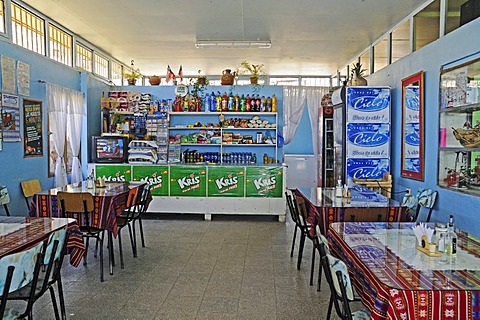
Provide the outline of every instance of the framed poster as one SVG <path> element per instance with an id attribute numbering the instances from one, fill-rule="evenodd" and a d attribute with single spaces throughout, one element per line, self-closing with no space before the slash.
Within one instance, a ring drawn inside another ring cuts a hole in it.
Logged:
<path id="1" fill-rule="evenodd" d="M 24 158 L 37 157 L 42 157 L 43 153 L 42 118 L 42 101 L 33 100 L 27 99 L 23 99 L 23 118 L 24 154 Z"/>

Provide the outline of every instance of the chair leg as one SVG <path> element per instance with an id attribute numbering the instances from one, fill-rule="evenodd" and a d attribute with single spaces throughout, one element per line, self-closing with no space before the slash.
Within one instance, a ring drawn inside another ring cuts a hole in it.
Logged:
<path id="1" fill-rule="evenodd" d="M 316 249 L 315 245 L 313 245 L 312 256 L 311 264 L 310 281 L 310 286 L 313 286 L 314 275 L 315 257 L 316 253 Z"/>
<path id="2" fill-rule="evenodd" d="M 122 247 L 123 249 L 121 234 L 121 229 L 119 229 L 118 234 L 119 251 L 120 257 L 121 269 L 124 269 L 124 266 L 123 251 Z"/>
<path id="3" fill-rule="evenodd" d="M 55 319 L 58 320 L 60 319 L 59 313 L 58 312 L 58 308 L 55 296 L 54 290 L 52 286 L 50 286 L 49 289 L 50 294 L 53 307 L 55 316 Z"/>
<path id="4" fill-rule="evenodd" d="M 292 243 L 290 257 L 293 257 L 294 249 L 296 238 L 297 230 L 297 226 L 295 225 L 293 238 Z"/>
<path id="5" fill-rule="evenodd" d="M 319 271 L 318 276 L 317 291 L 320 292 L 321 290 L 321 286 L 322 274 L 323 266 L 321 257 L 320 255 Z"/>
<path id="6" fill-rule="evenodd" d="M 84 261 L 83 260 L 83 265 L 86 266 L 87 264 L 87 258 L 89 243 L 89 237 L 85 237 L 85 251 L 83 259 Z"/>
<path id="7" fill-rule="evenodd" d="M 60 274 L 57 280 L 57 285 L 59 298 L 61 315 L 62 319 L 67 320 L 65 303 L 63 287 L 61 276 Z"/>
<path id="8" fill-rule="evenodd" d="M 305 242 L 305 237 L 306 237 L 302 232 L 300 239 L 299 250 L 297 260 L 297 270 L 300 270 L 302 260 L 304 244 Z"/>
<path id="9" fill-rule="evenodd" d="M 142 247 L 146 247 L 145 242 L 143 229 L 143 225 L 141 215 L 140 215 L 138 219 L 139 223 L 140 235 L 141 235 Z"/>
<path id="10" fill-rule="evenodd" d="M 137 250 L 136 241 L 135 230 L 135 226 L 133 226 L 133 233 L 132 230 L 132 226 L 129 224 L 127 225 L 130 237 L 131 245 L 132 247 L 133 257 L 137 257 Z"/>
<path id="11" fill-rule="evenodd" d="M 104 278 L 103 261 L 103 239 L 97 238 L 99 239 L 100 253 L 100 281 L 103 282 L 104 282 Z"/>
<path id="12" fill-rule="evenodd" d="M 334 300 L 333 302 L 334 296 L 333 298 L 333 293 L 331 293 L 328 309 L 327 314 L 327 318 L 325 319 L 330 320 L 331 316 L 331 315 L 333 304 Z"/>

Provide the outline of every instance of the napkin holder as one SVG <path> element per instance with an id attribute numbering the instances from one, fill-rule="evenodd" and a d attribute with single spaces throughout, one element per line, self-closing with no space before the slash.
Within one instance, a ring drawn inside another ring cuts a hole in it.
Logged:
<path id="1" fill-rule="evenodd" d="M 431 242 L 433 235 L 433 229 L 429 228 L 424 224 L 420 223 L 421 224 L 412 228 L 416 237 L 416 239 L 419 245 L 416 246 L 416 249 L 429 256 L 434 257 L 439 257 L 443 255 L 442 253 L 436 250 L 436 246 L 435 242 Z"/>
<path id="2" fill-rule="evenodd" d="M 106 179 L 101 178 L 97 178 L 96 183 L 96 187 L 99 188 L 104 188 L 106 187 L 105 180 Z"/>

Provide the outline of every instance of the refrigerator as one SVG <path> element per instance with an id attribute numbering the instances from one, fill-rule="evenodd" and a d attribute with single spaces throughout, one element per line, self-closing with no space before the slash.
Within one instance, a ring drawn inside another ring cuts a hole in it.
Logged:
<path id="1" fill-rule="evenodd" d="M 333 108 L 334 154 L 334 173 L 336 184 L 340 179 L 342 184 L 352 185 L 354 179 L 381 179 L 385 173 L 390 172 L 391 118 L 391 91 L 389 87 L 363 87 L 342 87 L 333 92 L 332 97 Z"/>

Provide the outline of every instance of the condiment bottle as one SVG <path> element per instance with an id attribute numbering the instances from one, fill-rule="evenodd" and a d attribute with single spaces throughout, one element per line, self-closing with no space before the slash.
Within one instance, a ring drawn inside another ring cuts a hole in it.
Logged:
<path id="1" fill-rule="evenodd" d="M 445 237 L 445 253 L 448 255 L 456 255 L 457 251 L 457 236 L 454 230 L 454 228 L 453 215 L 450 215 L 448 226 L 448 231 Z"/>

